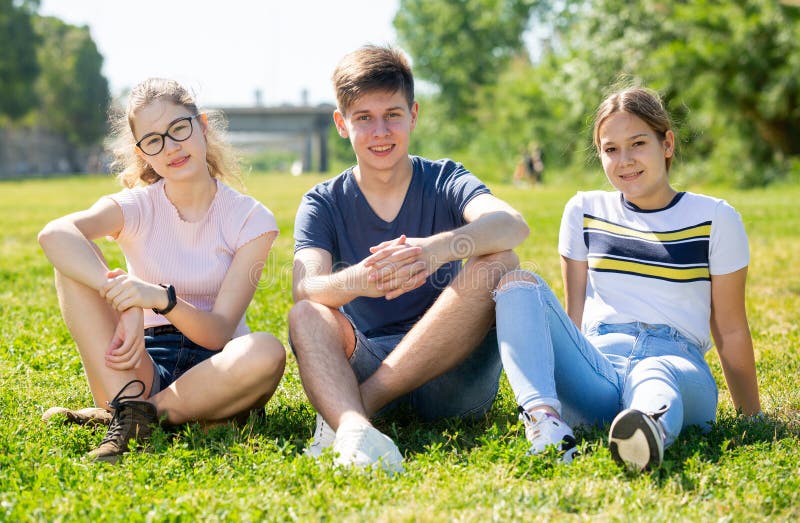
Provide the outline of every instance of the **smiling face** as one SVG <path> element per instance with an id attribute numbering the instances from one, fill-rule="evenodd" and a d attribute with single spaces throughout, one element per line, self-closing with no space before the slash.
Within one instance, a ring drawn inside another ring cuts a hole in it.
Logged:
<path id="1" fill-rule="evenodd" d="M 151 156 L 144 153 L 139 147 L 135 148 L 136 152 L 145 162 L 149 163 L 158 174 L 167 180 L 185 180 L 197 176 L 209 176 L 206 160 L 206 145 L 205 136 L 206 121 L 203 114 L 195 118 L 185 121 L 185 125 L 193 126 L 191 136 L 183 141 L 176 141 L 168 136 L 164 137 L 164 148 L 158 153 Z M 132 123 L 132 131 L 137 142 L 150 133 L 159 133 L 174 132 L 173 126 L 181 119 L 194 116 L 186 107 L 162 100 L 156 100 L 134 111 Z"/>
<path id="2" fill-rule="evenodd" d="M 408 168 L 408 147 L 411 133 L 415 127 L 418 110 L 418 105 L 415 101 L 410 108 L 403 92 L 374 91 L 366 93 L 350 105 L 344 114 L 338 110 L 333 114 L 338 133 L 343 137 L 349 138 L 357 158 L 359 171 L 363 175 L 370 175 L 378 173 L 394 173 L 401 169 Z"/>
<path id="3" fill-rule="evenodd" d="M 598 141 L 599 153 L 606 176 L 612 185 L 624 195 L 625 199 L 643 209 L 659 209 L 669 204 L 675 193 L 669 183 L 667 164 L 667 159 L 672 157 L 674 148 L 674 133 L 670 130 L 666 131 L 663 140 L 640 118 L 630 113 L 621 111 L 611 114 L 598 127 Z"/>

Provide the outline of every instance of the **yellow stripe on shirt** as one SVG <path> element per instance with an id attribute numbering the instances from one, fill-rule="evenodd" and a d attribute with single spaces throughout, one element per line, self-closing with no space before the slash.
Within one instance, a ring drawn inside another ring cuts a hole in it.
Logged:
<path id="1" fill-rule="evenodd" d="M 677 281 L 683 281 L 703 279 L 710 280 L 710 273 L 708 267 L 675 268 L 651 265 L 628 261 L 612 259 L 598 258 L 588 258 L 588 264 L 590 269 L 609 271 L 620 272 Z"/>
<path id="2" fill-rule="evenodd" d="M 684 240 L 688 239 L 709 237 L 711 232 L 711 224 L 700 225 L 679 231 L 661 233 L 640 231 L 630 228 L 610 223 L 590 217 L 584 216 L 583 225 L 584 229 L 593 229 L 624 236 L 659 242 Z"/>

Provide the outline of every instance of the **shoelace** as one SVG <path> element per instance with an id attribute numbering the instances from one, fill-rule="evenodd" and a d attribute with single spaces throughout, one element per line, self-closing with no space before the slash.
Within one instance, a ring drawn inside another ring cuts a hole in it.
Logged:
<path id="1" fill-rule="evenodd" d="M 101 443 L 101 445 L 114 440 L 120 435 L 124 427 L 120 419 L 121 405 L 124 400 L 129 400 L 141 397 L 145 390 L 145 384 L 140 380 L 136 379 L 129 382 L 124 386 L 120 390 L 110 402 L 106 403 L 115 410 L 110 425 L 109 429 Z M 122 394 L 133 384 L 137 384 L 142 388 L 138 394 L 126 396 Z"/>
<path id="2" fill-rule="evenodd" d="M 648 415 L 654 420 L 656 421 L 665 413 L 666 413 L 669 408 L 667 405 L 662 405 L 657 411 L 645 413 Z"/>
<path id="3" fill-rule="evenodd" d="M 518 409 L 519 412 L 523 418 L 525 429 L 526 435 L 530 440 L 537 438 L 541 435 L 540 423 L 543 419 L 535 419 L 527 411 L 520 406 Z"/>

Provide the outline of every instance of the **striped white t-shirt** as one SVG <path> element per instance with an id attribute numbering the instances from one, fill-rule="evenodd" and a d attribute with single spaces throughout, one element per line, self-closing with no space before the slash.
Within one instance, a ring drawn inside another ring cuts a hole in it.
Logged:
<path id="1" fill-rule="evenodd" d="M 252 240 L 278 229 L 274 215 L 263 205 L 252 197 L 240 193 L 217 180 L 216 194 L 204 218 L 195 222 L 184 221 L 166 195 L 163 179 L 148 186 L 124 190 L 108 196 L 121 207 L 125 223 L 116 240 L 125 255 L 128 272 L 145 281 L 158 284 L 173 284 L 178 296 L 203 311 L 211 311 L 228 269 L 237 250 Z M 149 309 L 144 309 L 144 327 L 168 324 L 168 320 Z M 243 316 L 233 336 L 238 336 L 249 332 Z"/>
<path id="2" fill-rule="evenodd" d="M 749 250 L 747 236 L 739 214 L 724 200 L 688 192 L 678 194 L 666 208 L 654 210 L 643 210 L 626 201 L 619 192 L 593 191 L 578 193 L 570 199 L 565 208 L 560 228 L 559 251 L 563 257 L 589 263 L 583 322 L 584 331 L 598 323 L 618 323 L 639 322 L 670 325 L 700 346 L 704 351 L 710 349 L 711 276 L 732 273 L 749 264 Z"/>

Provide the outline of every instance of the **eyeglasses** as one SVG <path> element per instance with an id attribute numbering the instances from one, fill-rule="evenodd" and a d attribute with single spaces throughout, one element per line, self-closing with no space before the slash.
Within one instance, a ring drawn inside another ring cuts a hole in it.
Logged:
<path id="1" fill-rule="evenodd" d="M 183 142 L 191 137 L 193 130 L 192 120 L 200 115 L 194 115 L 174 120 L 165 133 L 152 132 L 147 134 L 135 144 L 145 155 L 152 156 L 159 154 L 163 149 L 165 145 L 165 138 L 168 137 L 177 142 Z"/>

